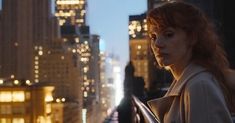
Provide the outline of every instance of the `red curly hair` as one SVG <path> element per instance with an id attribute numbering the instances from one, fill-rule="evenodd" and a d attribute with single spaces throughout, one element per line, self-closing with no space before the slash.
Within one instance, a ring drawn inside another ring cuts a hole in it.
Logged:
<path id="1" fill-rule="evenodd" d="M 188 36 L 195 42 L 192 49 L 192 56 L 191 60 L 195 63 L 204 67 L 214 75 L 217 79 L 223 91 L 225 98 L 230 110 L 234 113 L 234 103 L 230 100 L 232 99 L 232 95 L 229 91 L 228 87 L 225 83 L 225 70 L 229 68 L 229 63 L 226 57 L 226 54 L 221 44 L 222 41 L 220 37 L 219 37 L 213 24 L 205 14 L 198 8 L 190 4 L 182 2 L 168 2 L 150 11 L 147 15 L 147 23 L 149 31 L 149 34 L 153 34 L 151 28 L 152 26 L 156 32 L 163 30 L 168 27 L 179 28 L 185 31 Z"/>

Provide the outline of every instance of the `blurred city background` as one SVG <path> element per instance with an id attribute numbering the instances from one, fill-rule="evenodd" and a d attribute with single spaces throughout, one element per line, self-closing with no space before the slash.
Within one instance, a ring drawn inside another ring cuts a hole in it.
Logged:
<path id="1" fill-rule="evenodd" d="M 0 123 L 119 123 L 131 123 L 134 119 L 142 122 L 143 116 L 139 114 L 136 105 L 137 102 L 133 102 L 132 95 L 135 95 L 141 102 L 145 104 L 147 100 L 163 96 L 173 78 L 167 71 L 156 68 L 156 63 L 148 45 L 146 18 L 146 12 L 151 9 L 156 7 L 165 2 L 169 2 L 172 0 L 145 0 L 146 9 L 139 13 L 128 15 L 126 21 L 126 35 L 129 39 L 120 43 L 116 40 L 103 40 L 102 34 L 90 32 L 100 32 L 98 31 L 89 31 L 93 28 L 87 23 L 89 14 L 96 15 L 95 11 L 87 11 L 89 7 L 89 2 L 94 7 L 99 4 L 99 0 L 73 0 L 0 0 Z M 203 9 L 216 25 L 219 34 L 223 40 L 224 47 L 232 68 L 235 68 L 235 17 L 232 1 L 216 0 L 184 0 L 187 2 L 194 4 Z M 101 28 L 105 28 L 116 24 L 114 21 L 108 21 Z M 135 8 L 135 0 L 132 3 L 126 2 L 125 7 Z M 108 45 L 115 44 L 108 50 L 104 50 L 104 44 Z M 104 18 L 108 20 L 110 16 L 96 16 L 97 18 Z M 118 16 L 114 20 L 123 21 L 122 16 Z M 119 34 L 109 33 L 110 37 L 114 37 Z M 112 8 L 106 5 L 108 11 Z M 91 18 L 94 24 L 96 18 Z M 119 4 L 118 9 L 123 10 Z"/>

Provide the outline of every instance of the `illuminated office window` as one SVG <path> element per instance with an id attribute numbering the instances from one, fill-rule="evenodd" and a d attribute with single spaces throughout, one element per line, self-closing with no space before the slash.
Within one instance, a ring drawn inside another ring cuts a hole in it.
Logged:
<path id="1" fill-rule="evenodd" d="M 11 119 L 9 118 L 0 118 L 0 123 L 11 123 Z"/>
<path id="2" fill-rule="evenodd" d="M 12 123 L 25 123 L 24 120 L 24 118 L 13 118 Z"/>
<path id="3" fill-rule="evenodd" d="M 25 100 L 25 98 L 24 91 L 14 91 L 12 94 L 12 101 L 15 102 L 24 102 Z"/>
<path id="4" fill-rule="evenodd" d="M 1 93 L 0 91 L 0 102 L 11 102 L 12 101 L 12 97 L 11 92 L 6 91 L 2 91 Z"/>

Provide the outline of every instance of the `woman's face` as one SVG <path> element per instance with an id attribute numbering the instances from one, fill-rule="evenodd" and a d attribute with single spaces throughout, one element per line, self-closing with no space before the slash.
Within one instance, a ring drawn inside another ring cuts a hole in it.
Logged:
<path id="1" fill-rule="evenodd" d="M 169 27 L 159 32 L 154 31 L 154 28 L 152 28 L 150 36 L 151 40 L 151 48 L 158 63 L 160 67 L 170 67 L 173 65 L 175 66 L 180 65 L 184 65 L 188 63 L 191 57 L 191 47 L 189 44 L 190 41 L 189 41 L 187 36 L 185 32 L 181 29 Z"/>

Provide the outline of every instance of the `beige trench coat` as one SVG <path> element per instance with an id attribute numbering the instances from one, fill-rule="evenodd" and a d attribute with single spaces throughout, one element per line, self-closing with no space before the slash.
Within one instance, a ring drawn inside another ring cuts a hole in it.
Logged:
<path id="1" fill-rule="evenodd" d="M 164 97 L 148 101 L 148 104 L 150 108 L 161 123 L 232 123 L 232 119 L 225 102 L 224 97 L 216 79 L 208 72 L 203 68 L 195 64 L 191 64 L 186 67 L 179 80 L 172 83 L 168 91 Z"/>

